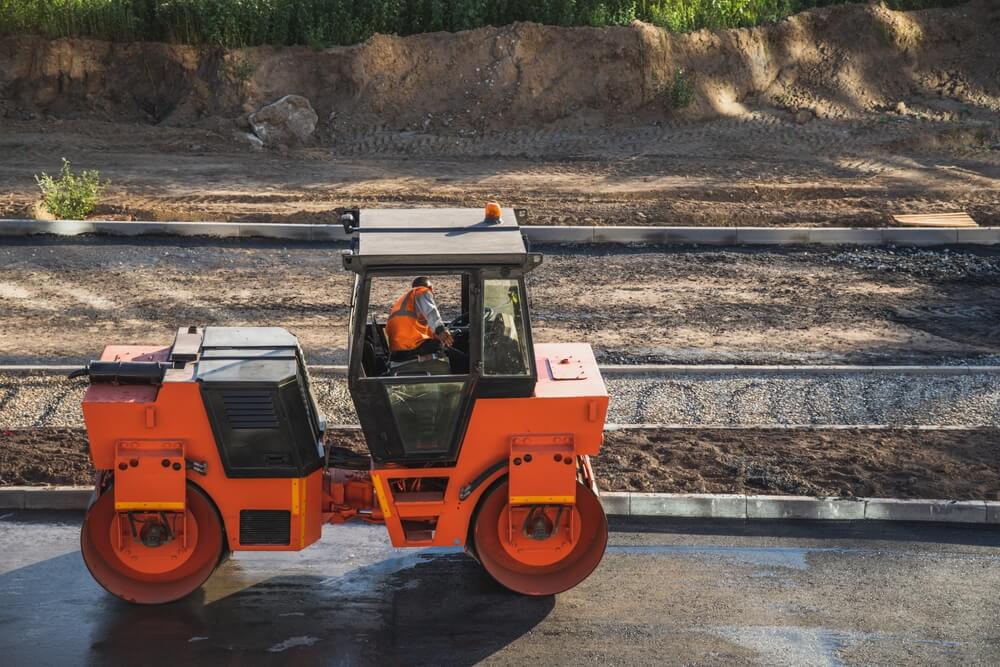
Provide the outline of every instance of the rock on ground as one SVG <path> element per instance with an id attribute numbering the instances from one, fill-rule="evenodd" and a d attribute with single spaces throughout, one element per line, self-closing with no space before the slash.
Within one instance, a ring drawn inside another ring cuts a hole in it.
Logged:
<path id="1" fill-rule="evenodd" d="M 263 149 L 264 143 L 257 135 L 249 132 L 237 132 L 233 134 L 237 140 L 244 142 L 254 151 L 259 151 Z"/>
<path id="2" fill-rule="evenodd" d="M 271 104 L 267 105 L 249 116 L 249 122 L 253 131 L 266 146 L 287 146 L 306 142 L 315 130 L 318 117 L 307 98 L 297 95 L 287 95 Z"/>

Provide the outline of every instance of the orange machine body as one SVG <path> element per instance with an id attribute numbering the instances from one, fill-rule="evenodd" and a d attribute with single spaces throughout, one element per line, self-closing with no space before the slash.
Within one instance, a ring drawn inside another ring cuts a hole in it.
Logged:
<path id="1" fill-rule="evenodd" d="M 186 479 L 206 492 L 222 517 L 229 549 L 271 551 L 302 549 L 319 539 L 322 519 L 322 469 L 305 477 L 288 479 L 230 478 L 226 476 L 198 384 L 190 378 L 190 369 L 170 370 L 161 386 L 94 384 L 87 389 L 82 405 L 94 468 L 114 473 L 116 501 L 123 482 L 149 468 L 155 471 L 149 478 L 174 478 L 174 471 L 161 465 L 162 457 L 141 461 L 139 466 L 122 470 L 116 469 L 116 453 L 122 443 L 179 444 L 183 447 Z M 245 545 L 240 543 L 240 511 L 249 508 L 260 510 L 288 510 L 291 514 L 290 539 L 287 545 Z M 108 346 L 102 355 L 102 361 L 140 361 L 165 360 L 170 349 L 145 346 Z M 148 497 L 140 495 L 128 498 L 134 503 L 156 498 L 158 485 L 150 483 Z M 204 474 L 187 469 L 187 462 L 204 462 Z"/>
<path id="2" fill-rule="evenodd" d="M 314 397 L 303 349 L 294 335 L 281 327 L 183 326 L 170 346 L 112 346 L 72 376 L 90 378 L 82 406 L 98 491 L 81 528 L 82 558 L 97 581 L 124 600 L 153 604 L 179 599 L 200 587 L 231 550 L 292 551 L 318 541 L 323 523 L 339 524 L 352 519 L 385 524 L 393 546 L 464 546 L 500 584 L 526 595 L 550 595 L 577 585 L 598 566 L 607 544 L 607 521 L 589 460 L 600 449 L 609 398 L 591 348 L 585 344 L 532 344 L 526 274 L 541 264 L 542 256 L 527 249 L 514 211 L 491 204 L 486 210 L 448 209 L 342 211 L 341 222 L 356 237 L 341 258 L 345 269 L 357 274 L 351 300 L 347 385 L 367 447 L 365 454 L 335 445 Z M 378 316 L 384 304 L 372 303 L 372 281 L 408 279 L 415 275 L 448 275 L 459 279 L 460 315 L 449 323 L 451 354 L 405 355 L 391 349 Z"/>
<path id="3" fill-rule="evenodd" d="M 372 466 L 369 482 L 356 475 L 357 487 L 374 486 L 375 497 L 361 493 L 353 500 L 344 497 L 343 484 L 322 470 L 293 479 L 227 478 L 198 385 L 192 378 L 190 369 L 169 370 L 160 386 L 92 384 L 87 391 L 82 404 L 94 468 L 114 474 L 117 510 L 183 510 L 183 485 L 177 485 L 178 475 L 202 489 L 217 507 L 224 524 L 229 550 L 297 551 L 318 540 L 323 522 L 338 522 L 338 506 L 374 510 L 374 518 L 384 520 L 394 546 L 465 546 L 469 530 L 469 523 L 480 496 L 498 478 L 509 474 L 512 504 L 573 504 L 578 457 L 598 454 L 609 399 L 590 347 L 582 344 L 539 344 L 534 348 L 539 375 L 534 397 L 479 399 L 475 404 L 455 466 L 409 468 L 396 465 Z M 240 512 L 245 509 L 290 511 L 290 541 L 282 546 L 240 543 Z M 143 346 L 108 346 L 101 361 L 164 361 L 170 348 Z M 573 378 L 561 379 L 552 367 L 569 358 L 578 371 Z M 482 480 L 473 493 L 461 499 L 462 488 L 491 468 L 496 469 Z M 189 468 L 188 462 L 204 463 L 203 474 Z M 429 491 L 418 480 L 438 481 Z M 174 463 L 183 463 L 183 475 L 173 469 Z M 133 455 L 137 447 L 146 449 L 140 456 Z M 168 467 L 161 464 L 170 455 Z"/>
<path id="4" fill-rule="evenodd" d="M 382 509 L 389 534 L 394 546 L 442 546 L 465 545 L 471 517 L 482 492 L 500 477 L 508 475 L 511 481 L 512 504 L 572 504 L 574 500 L 578 458 L 597 454 L 602 442 L 608 397 L 590 346 L 582 344 L 537 344 L 535 354 L 539 375 L 534 397 L 479 399 L 475 402 L 456 465 L 452 467 L 409 468 L 374 466 L 372 475 L 376 490 L 387 503 Z M 562 380 L 552 374 L 550 364 L 568 358 L 583 367 L 578 379 Z M 408 481 L 420 478 L 447 479 L 445 490 L 430 492 L 408 491 Z M 461 497 L 463 487 L 490 469 L 495 469 L 465 499 Z"/>

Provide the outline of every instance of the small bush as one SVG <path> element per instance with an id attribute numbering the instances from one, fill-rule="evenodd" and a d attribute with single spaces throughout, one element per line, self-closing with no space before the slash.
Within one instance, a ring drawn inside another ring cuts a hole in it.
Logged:
<path id="1" fill-rule="evenodd" d="M 225 74 L 230 83 L 240 90 L 244 90 L 256 71 L 256 65 L 246 54 L 228 61 L 225 66 Z"/>
<path id="2" fill-rule="evenodd" d="M 675 69 L 672 81 L 664 87 L 663 94 L 663 101 L 668 110 L 677 110 L 682 109 L 690 105 L 693 101 L 695 92 L 694 85 L 690 77 L 686 75 L 682 68 Z"/>
<path id="3" fill-rule="evenodd" d="M 42 192 L 45 208 L 59 219 L 83 219 L 93 211 L 104 189 L 109 185 L 110 181 L 101 182 L 99 172 L 95 170 L 85 170 L 78 175 L 73 173 L 67 160 L 62 158 L 62 167 L 59 178 L 55 179 L 44 172 L 40 175 L 35 175 L 35 179 Z"/>

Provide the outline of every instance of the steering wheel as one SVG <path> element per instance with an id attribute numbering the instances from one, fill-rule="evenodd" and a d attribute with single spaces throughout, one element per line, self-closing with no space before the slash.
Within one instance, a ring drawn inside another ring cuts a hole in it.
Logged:
<path id="1" fill-rule="evenodd" d="M 461 314 L 447 324 L 449 329 L 459 329 L 468 327 L 470 323 L 469 318 L 470 313 L 466 312 Z M 487 320 L 491 319 L 494 315 L 493 309 L 489 307 L 485 307 L 485 314 L 484 319 Z"/>

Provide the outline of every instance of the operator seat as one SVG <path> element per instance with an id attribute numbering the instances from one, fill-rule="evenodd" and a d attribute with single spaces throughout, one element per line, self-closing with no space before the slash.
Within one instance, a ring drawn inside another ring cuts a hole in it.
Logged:
<path id="1" fill-rule="evenodd" d="M 393 376 L 436 375 L 446 375 L 451 374 L 450 362 L 446 354 L 440 352 L 429 355 L 424 355 L 403 361 L 389 361 L 389 367 L 388 374 Z"/>
<path id="2" fill-rule="evenodd" d="M 365 338 L 362 356 L 362 365 L 367 376 L 372 377 L 384 376 L 388 374 L 390 356 L 384 330 L 377 321 L 376 316 L 372 315 L 369 322 L 366 326 Z"/>

